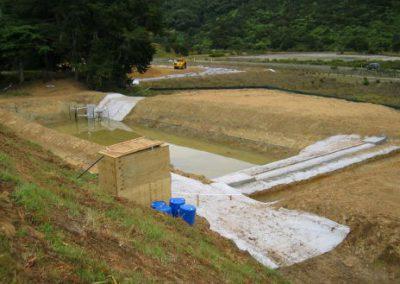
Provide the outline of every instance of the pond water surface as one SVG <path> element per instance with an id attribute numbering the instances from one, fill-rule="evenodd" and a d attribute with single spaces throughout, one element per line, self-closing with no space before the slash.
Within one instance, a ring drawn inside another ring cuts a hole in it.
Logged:
<path id="1" fill-rule="evenodd" d="M 270 157 L 262 154 L 249 151 L 245 151 L 224 145 L 168 134 L 155 129 L 146 128 L 131 124 L 125 124 L 120 122 L 108 121 L 88 121 L 82 120 L 77 122 L 68 120 L 60 123 L 46 125 L 46 126 L 61 132 L 65 133 L 106 146 L 143 136 L 150 138 L 167 142 L 170 146 L 171 164 L 176 168 L 189 173 L 203 175 L 208 178 L 215 178 L 232 172 L 251 167 L 257 164 L 264 164 L 272 161 Z"/>

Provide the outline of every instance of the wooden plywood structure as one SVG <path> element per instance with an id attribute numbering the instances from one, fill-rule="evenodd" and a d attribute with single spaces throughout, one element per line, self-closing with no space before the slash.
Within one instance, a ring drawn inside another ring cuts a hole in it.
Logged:
<path id="1" fill-rule="evenodd" d="M 113 145 L 100 152 L 104 157 L 99 165 L 99 181 L 100 187 L 114 195 L 124 197 L 137 203 L 147 206 L 154 200 L 163 200 L 168 201 L 171 195 L 171 185 L 169 147 L 162 142 L 150 140 L 142 137 Z"/>

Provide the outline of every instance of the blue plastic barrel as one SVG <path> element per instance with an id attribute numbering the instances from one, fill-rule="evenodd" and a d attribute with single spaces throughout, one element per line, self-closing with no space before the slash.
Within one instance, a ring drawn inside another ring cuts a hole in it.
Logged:
<path id="1" fill-rule="evenodd" d="M 186 203 L 184 198 L 170 198 L 170 200 L 169 204 L 172 210 L 172 214 L 174 217 L 178 217 L 179 213 L 179 208 Z"/>
<path id="2" fill-rule="evenodd" d="M 164 201 L 153 201 L 151 204 L 151 208 L 154 209 L 158 208 L 158 207 L 166 205 L 166 202 Z"/>
<path id="3" fill-rule="evenodd" d="M 160 206 L 154 209 L 160 212 L 164 213 L 168 215 L 172 215 L 172 211 L 171 207 L 165 204 L 165 205 Z"/>
<path id="4" fill-rule="evenodd" d="M 194 225 L 195 221 L 196 211 L 196 207 L 192 205 L 186 204 L 184 205 L 182 205 L 179 210 L 179 216 L 186 222 L 190 225 Z"/>

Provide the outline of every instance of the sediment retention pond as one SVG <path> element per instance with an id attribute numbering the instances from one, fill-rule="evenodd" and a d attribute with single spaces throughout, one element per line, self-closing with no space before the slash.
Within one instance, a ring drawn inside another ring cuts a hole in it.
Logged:
<path id="1" fill-rule="evenodd" d="M 106 146 L 143 136 L 169 143 L 170 147 L 171 162 L 174 167 L 185 172 L 199 175 L 203 175 L 208 178 L 213 178 L 239 170 L 245 169 L 255 165 L 269 162 L 273 159 L 265 155 L 260 155 L 254 152 L 241 150 L 229 147 L 225 145 L 171 135 L 158 130 L 138 126 L 133 123 L 126 124 L 119 122 L 105 120 L 101 121 L 91 121 L 81 120 L 77 122 L 69 120 L 61 122 L 48 124 L 45 126 L 64 134 L 68 134 L 98 144 Z"/>

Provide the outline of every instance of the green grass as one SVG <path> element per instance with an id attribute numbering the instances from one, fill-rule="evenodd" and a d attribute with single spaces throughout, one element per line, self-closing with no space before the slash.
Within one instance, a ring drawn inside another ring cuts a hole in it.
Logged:
<path id="1" fill-rule="evenodd" d="M 10 158 L 7 154 L 3 153 L 0 152 L 0 166 L 5 167 L 11 167 L 11 162 Z"/>
<path id="2" fill-rule="evenodd" d="M 11 254 L 10 241 L 4 236 L 0 234 L 0 279 L 11 279 L 15 280 L 15 274 L 17 266 L 13 257 Z"/>
<path id="3" fill-rule="evenodd" d="M 7 182 L 11 182 L 16 183 L 20 180 L 18 178 L 7 170 L 0 170 L 0 181 Z"/>
<path id="4" fill-rule="evenodd" d="M 44 223 L 38 229 L 45 234 L 45 237 L 53 251 L 61 257 L 75 264 L 77 268 L 76 268 L 75 272 L 83 282 L 92 282 L 106 279 L 106 274 L 111 272 L 105 263 L 94 258 L 88 256 L 86 252 L 83 248 L 76 245 L 72 244 L 66 242 L 64 237 L 62 231 L 56 229 L 49 223 Z"/>
<path id="5" fill-rule="evenodd" d="M 59 197 L 51 191 L 44 189 L 40 188 L 36 185 L 31 183 L 24 183 L 19 185 L 14 192 L 14 197 L 16 202 L 27 210 L 33 212 L 40 217 L 45 217 L 43 216 L 49 215 L 50 211 L 49 205 L 54 205 L 61 201 Z"/>
<path id="6" fill-rule="evenodd" d="M 385 69 L 400 70 L 400 60 L 393 61 L 373 60 L 341 60 L 343 59 L 323 60 L 319 59 L 313 60 L 307 60 L 285 59 L 263 59 L 262 61 L 266 63 L 270 62 L 275 63 L 295 64 L 318 65 L 324 65 L 334 67 L 346 67 L 361 68 L 365 68 L 370 62 L 379 63 L 382 69 L 385 70 Z M 257 61 L 257 59 L 254 60 Z"/>
<path id="7" fill-rule="evenodd" d="M 10 158 L 7 154 L 0 152 L 0 181 L 7 182 L 17 183 L 19 182 L 19 178 L 18 177 L 15 173 L 15 169 L 13 164 Z"/>
<path id="8" fill-rule="evenodd" d="M 41 217 L 51 214 L 52 208 L 61 208 L 66 209 L 68 213 L 72 216 L 79 216 L 81 213 L 81 208 L 72 195 L 66 189 L 60 188 L 57 189 L 58 193 L 48 189 L 42 188 L 32 183 L 23 183 L 18 185 L 13 194 L 15 200 L 19 205 L 23 206 L 26 210 L 34 212 L 37 215 Z"/>

